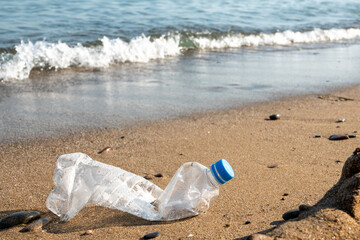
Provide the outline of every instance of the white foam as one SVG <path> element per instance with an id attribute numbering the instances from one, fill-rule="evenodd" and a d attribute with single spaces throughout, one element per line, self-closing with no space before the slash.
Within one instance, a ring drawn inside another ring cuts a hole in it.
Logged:
<path id="1" fill-rule="evenodd" d="M 218 39 L 211 39 L 204 37 L 195 37 L 191 40 L 201 49 L 210 49 L 233 48 L 237 48 L 247 46 L 273 46 L 277 45 L 281 46 L 294 44 L 305 43 L 312 43 L 331 42 L 343 40 L 349 40 L 357 38 L 360 38 L 360 29 L 350 28 L 352 29 L 329 29 L 331 30 L 314 29 L 313 31 L 303 32 L 296 32 L 288 30 L 283 32 L 279 32 L 270 34 L 261 33 L 257 35 L 248 35 L 238 34 L 226 36 L 222 38 Z"/>
<path id="2" fill-rule="evenodd" d="M 44 41 L 21 43 L 15 47 L 17 53 L 12 58 L 1 61 L 0 70 L 0 80 L 19 79 L 28 78 L 31 70 L 35 68 L 49 68 L 53 69 L 73 67 L 106 67 L 114 63 L 129 62 L 147 62 L 153 59 L 160 59 L 181 54 L 182 47 L 180 45 L 181 34 L 168 34 L 154 39 L 143 35 L 133 39 L 127 43 L 120 39 L 109 39 L 106 37 L 101 38 L 102 45 L 94 47 L 86 47 L 80 44 L 73 46 L 61 42 L 55 43 L 51 43 Z M 203 35 L 211 35 L 204 32 L 189 38 L 200 49 L 208 49 L 239 48 L 245 46 L 287 45 L 303 43 L 311 43 L 330 42 L 360 38 L 360 29 L 350 28 L 352 29 L 333 29 L 327 30 L 315 29 L 311 31 L 303 32 L 286 31 L 269 34 L 262 33 L 254 35 L 231 34 L 214 39 Z"/>
<path id="3" fill-rule="evenodd" d="M 17 53 L 9 60 L 4 63 L 0 66 L 0 80 L 17 79 L 23 79 L 29 77 L 30 71 L 35 68 L 66 68 L 74 66 L 85 67 L 106 67 L 112 64 L 122 62 L 147 62 L 152 59 L 159 59 L 180 54 L 179 41 L 179 36 L 167 37 L 164 36 L 150 41 L 150 37 L 140 36 L 133 39 L 128 43 L 118 39 L 108 39 L 106 36 L 101 39 L 102 45 L 95 47 L 85 47 L 80 44 L 72 47 L 65 43 L 60 42 L 56 43 L 51 43 L 44 41 L 21 43 L 15 47 Z"/>

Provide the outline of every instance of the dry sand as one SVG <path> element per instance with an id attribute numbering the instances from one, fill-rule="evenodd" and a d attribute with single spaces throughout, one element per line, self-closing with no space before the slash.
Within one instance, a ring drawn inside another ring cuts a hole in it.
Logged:
<path id="1" fill-rule="evenodd" d="M 283 223 L 281 214 L 302 204 L 314 205 L 338 181 L 344 162 L 360 144 L 360 137 L 339 141 L 331 141 L 327 138 L 333 134 L 360 134 L 360 85 L 328 94 L 296 97 L 223 111 L 185 117 L 173 120 L 159 121 L 139 126 L 132 126 L 122 129 L 105 129 L 49 139 L 32 140 L 8 144 L 0 145 L 0 174 L 1 178 L 0 193 L 0 218 L 18 210 L 37 210 L 54 218 L 53 222 L 46 226 L 44 232 L 32 233 L 19 233 L 24 226 L 19 226 L 0 232 L 0 239 L 138 239 L 147 233 L 160 231 L 159 239 L 240 239 L 254 233 L 264 231 Z M 151 179 L 159 186 L 164 188 L 180 165 L 186 162 L 196 161 L 208 166 L 222 157 L 227 159 L 234 168 L 235 178 L 221 187 L 219 197 L 207 212 L 196 217 L 174 222 L 149 222 L 118 211 L 92 206 L 86 207 L 73 219 L 66 223 L 62 223 L 45 208 L 45 201 L 53 186 L 53 173 L 57 157 L 63 153 L 82 152 L 87 154 L 95 160 L 119 167 L 142 176 L 149 174 L 163 173 L 164 177 Z M 274 121 L 264 120 L 272 113 L 281 113 L 281 119 Z M 111 146 L 114 150 L 100 154 L 96 152 L 107 146 Z M 92 234 L 80 236 L 88 230 L 93 230 Z M 339 118 L 346 118 L 345 122 L 337 123 Z M 314 138 L 319 134 L 322 138 Z M 267 167 L 276 164 L 274 168 Z"/>

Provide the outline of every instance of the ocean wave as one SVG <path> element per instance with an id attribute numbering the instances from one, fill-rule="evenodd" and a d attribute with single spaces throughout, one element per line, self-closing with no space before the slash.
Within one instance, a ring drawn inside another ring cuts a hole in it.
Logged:
<path id="1" fill-rule="evenodd" d="M 225 36 L 219 39 L 211 39 L 204 37 L 198 37 L 194 38 L 194 42 L 199 48 L 204 49 L 212 49 L 233 48 L 257 46 L 285 46 L 295 44 L 313 43 L 332 42 L 344 40 L 349 40 L 353 39 L 360 38 L 360 29 L 350 28 L 352 29 L 328 29 L 330 30 L 315 29 L 311 31 L 303 32 L 296 32 L 289 30 L 281 32 L 272 33 L 268 34 L 264 33 L 247 35 L 240 34 Z"/>
<path id="2" fill-rule="evenodd" d="M 22 42 L 15 47 L 16 53 L 3 52 L 0 56 L 0 80 L 21 79 L 28 78 L 33 69 L 47 70 L 58 69 L 62 69 L 72 67 L 106 67 L 112 64 L 127 62 L 147 62 L 154 59 L 162 59 L 167 57 L 180 55 L 185 50 L 194 48 L 207 50 L 216 49 L 249 47 L 266 46 L 283 46 L 295 44 L 330 42 L 360 38 L 360 29 L 353 28 L 349 29 L 331 29 L 327 30 L 317 29 L 305 32 L 296 32 L 289 30 L 281 32 L 271 33 L 264 33 L 245 35 L 241 33 L 226 33 L 214 36 L 211 32 L 204 32 L 192 34 L 186 33 L 181 33 L 165 34 L 159 37 L 144 36 L 144 35 L 137 37 L 127 42 L 120 39 L 111 39 L 104 37 L 100 40 L 100 44 L 93 46 L 85 46 L 79 43 L 73 47 L 63 42 L 51 43 L 44 41 L 30 42 Z"/>

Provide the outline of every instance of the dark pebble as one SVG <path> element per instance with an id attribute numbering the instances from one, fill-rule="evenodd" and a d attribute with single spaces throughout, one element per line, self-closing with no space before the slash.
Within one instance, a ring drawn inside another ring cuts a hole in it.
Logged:
<path id="1" fill-rule="evenodd" d="M 288 193 L 285 193 L 281 196 L 288 196 L 289 194 Z"/>
<path id="2" fill-rule="evenodd" d="M 272 165 L 268 165 L 267 168 L 275 168 L 279 165 L 277 164 L 270 164 Z"/>
<path id="3" fill-rule="evenodd" d="M 346 119 L 343 118 L 339 119 L 335 122 L 338 122 L 336 123 L 345 122 L 345 120 Z"/>
<path id="4" fill-rule="evenodd" d="M 281 116 L 278 112 L 278 114 L 273 114 L 269 116 L 269 119 L 272 120 L 276 120 L 280 119 L 280 115 Z"/>
<path id="5" fill-rule="evenodd" d="M 121 136 L 121 139 L 124 139 L 125 137 L 126 136 Z"/>
<path id="6" fill-rule="evenodd" d="M 230 226 L 230 224 L 225 224 L 224 226 L 225 228 L 229 228 Z"/>
<path id="7" fill-rule="evenodd" d="M 158 237 L 160 233 L 158 232 L 154 232 L 147 234 L 142 237 L 141 239 L 152 239 Z"/>
<path id="8" fill-rule="evenodd" d="M 351 138 L 356 138 L 356 135 L 354 134 L 349 134 L 348 137 Z"/>
<path id="9" fill-rule="evenodd" d="M 342 140 L 349 139 L 349 136 L 347 135 L 331 135 L 329 138 L 329 140 Z"/>
<path id="10" fill-rule="evenodd" d="M 10 228 L 17 225 L 22 224 L 28 223 L 32 221 L 40 218 L 40 213 L 37 211 L 22 211 L 24 212 L 19 212 L 11 214 L 0 220 L 0 230 Z"/>
<path id="11" fill-rule="evenodd" d="M 279 199 L 283 201 L 286 199 L 284 198 Z"/>
<path id="12" fill-rule="evenodd" d="M 162 173 L 158 173 L 154 175 L 154 176 L 159 178 L 164 176 L 163 175 Z"/>
<path id="13" fill-rule="evenodd" d="M 282 216 L 282 217 L 285 221 L 296 218 L 299 216 L 300 212 L 300 211 L 296 209 L 297 210 L 292 210 L 285 212 Z"/>
<path id="14" fill-rule="evenodd" d="M 321 138 L 321 135 L 315 135 L 314 138 Z"/>
<path id="15" fill-rule="evenodd" d="M 247 221 L 243 224 L 247 225 L 251 223 L 250 221 Z"/>
<path id="16" fill-rule="evenodd" d="M 302 204 L 300 205 L 299 206 L 299 211 L 302 212 L 310 210 L 312 207 L 310 205 Z"/>

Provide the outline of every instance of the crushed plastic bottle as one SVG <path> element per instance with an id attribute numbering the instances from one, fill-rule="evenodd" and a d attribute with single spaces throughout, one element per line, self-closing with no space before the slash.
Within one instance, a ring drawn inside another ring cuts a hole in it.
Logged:
<path id="1" fill-rule="evenodd" d="M 93 160 L 88 156 L 82 153 L 64 154 L 58 158 L 54 179 L 55 189 L 51 191 L 46 201 L 47 208 L 55 214 L 59 216 L 62 221 L 67 221 L 74 217 L 82 208 L 89 204 L 94 204 L 101 206 L 120 210 L 151 221 L 164 221 L 180 219 L 195 216 L 207 210 L 212 202 L 219 194 L 219 186 L 230 180 L 234 177 L 234 172 L 230 165 L 226 160 L 222 159 L 211 165 L 210 169 L 196 162 L 191 162 L 183 164 L 177 171 L 166 188 L 163 190 L 151 182 L 142 177 L 119 168 Z"/>

